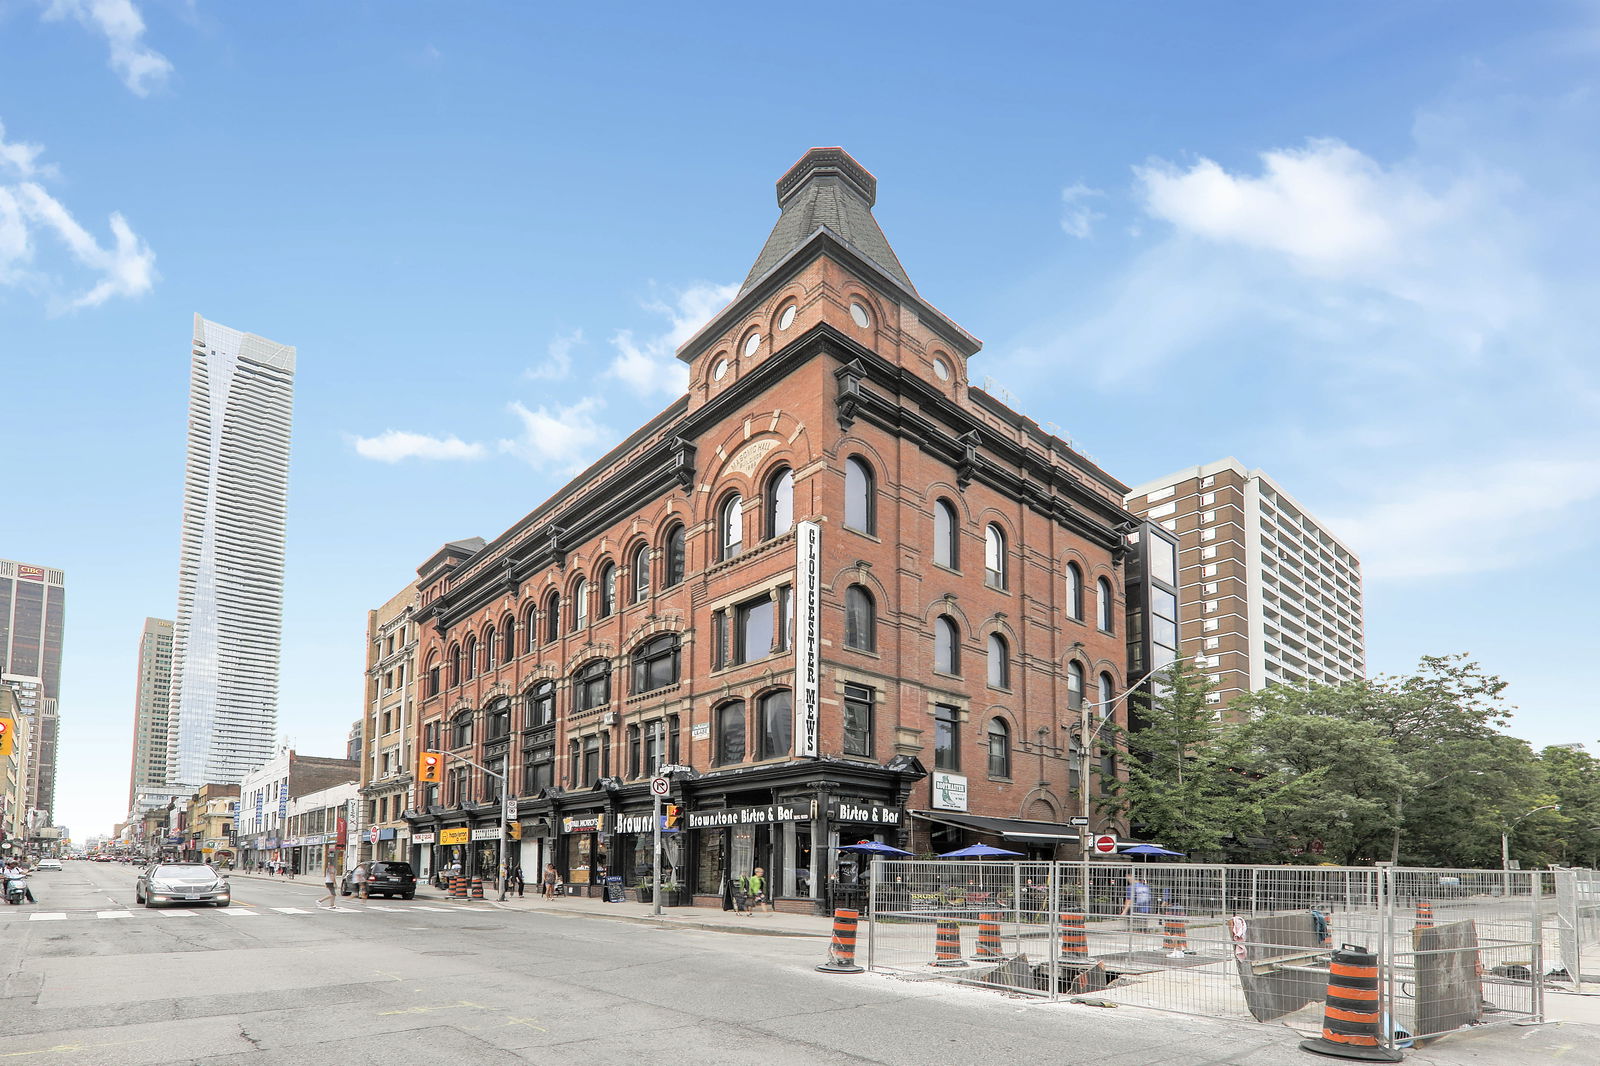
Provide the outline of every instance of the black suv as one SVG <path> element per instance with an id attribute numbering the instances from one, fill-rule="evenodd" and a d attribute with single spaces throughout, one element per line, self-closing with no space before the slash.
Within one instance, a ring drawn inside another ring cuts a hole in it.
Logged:
<path id="1" fill-rule="evenodd" d="M 413 899 L 416 891 L 416 878 L 410 863 L 401 861 L 370 861 L 358 865 L 355 869 L 345 874 L 340 885 L 341 895 L 350 896 L 358 888 L 354 877 L 355 871 L 365 868 L 366 876 L 366 891 L 368 896 L 380 895 L 391 898 L 397 895 L 404 899 Z"/>

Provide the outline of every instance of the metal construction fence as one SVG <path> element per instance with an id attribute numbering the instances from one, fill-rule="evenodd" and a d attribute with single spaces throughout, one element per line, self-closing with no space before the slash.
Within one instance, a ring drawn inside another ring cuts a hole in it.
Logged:
<path id="1" fill-rule="evenodd" d="M 1346 944 L 1377 955 L 1387 1044 L 1439 1035 L 1469 1025 L 1542 1020 L 1546 925 L 1558 940 L 1561 878 L 1548 872 L 1352 867 L 1251 866 L 1110 862 L 995 862 L 876 860 L 872 868 L 867 945 L 868 968 L 913 979 L 950 981 L 1051 999 L 1087 991 L 1114 1001 L 1212 1017 L 1262 1021 L 1281 1019 L 1320 1031 L 1331 953 Z M 1566 894 L 1591 901 L 1574 923 L 1600 924 L 1600 882 L 1570 877 Z"/>

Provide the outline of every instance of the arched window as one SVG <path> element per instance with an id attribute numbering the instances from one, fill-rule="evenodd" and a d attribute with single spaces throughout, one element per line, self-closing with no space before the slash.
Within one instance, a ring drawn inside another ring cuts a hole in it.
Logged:
<path id="1" fill-rule="evenodd" d="M 1080 663 L 1073 661 L 1068 664 L 1067 679 L 1069 709 L 1076 711 L 1082 710 L 1084 701 L 1085 685 L 1085 671 Z"/>
<path id="2" fill-rule="evenodd" d="M 466 677 L 469 681 L 477 676 L 478 666 L 478 646 L 476 637 L 469 637 L 464 648 L 464 656 L 466 668 Z"/>
<path id="3" fill-rule="evenodd" d="M 1098 681 L 1097 710 L 1101 717 L 1109 717 L 1113 710 L 1114 690 L 1114 683 L 1112 677 L 1107 673 L 1100 673 Z"/>
<path id="4" fill-rule="evenodd" d="M 495 627 L 491 625 L 485 629 L 483 638 L 484 658 L 484 672 L 491 672 L 497 668 L 498 647 L 497 634 Z"/>
<path id="5" fill-rule="evenodd" d="M 757 759 L 771 759 L 790 755 L 792 748 L 793 724 L 792 692 L 786 689 L 765 694 L 758 700 L 758 742 Z"/>
<path id="6" fill-rule="evenodd" d="M 611 668 L 608 660 L 598 658 L 578 670 L 573 677 L 573 708 L 577 713 L 606 706 L 610 701 L 610 678 Z"/>
<path id="7" fill-rule="evenodd" d="M 1001 589 L 1006 588 L 1006 544 L 1004 534 L 998 525 L 991 523 L 985 527 L 985 582 L 991 587 Z"/>
<path id="8" fill-rule="evenodd" d="M 1008 725 L 1000 718 L 991 719 L 988 729 L 988 773 L 989 777 L 1007 778 L 1011 777 L 1010 754 L 1010 734 Z"/>
<path id="9" fill-rule="evenodd" d="M 1010 687 L 1009 676 L 1009 647 L 1005 637 L 997 633 L 988 635 L 988 684 L 992 687 L 1006 689 Z"/>
<path id="10" fill-rule="evenodd" d="M 598 608 L 598 616 L 602 618 L 609 617 L 616 611 L 616 568 L 611 562 L 603 564 L 597 577 L 599 599 Z"/>
<path id="11" fill-rule="evenodd" d="M 737 493 L 725 499 L 718 511 L 718 529 L 719 559 L 726 560 L 737 556 L 742 549 L 743 520 L 742 497 Z"/>
<path id="12" fill-rule="evenodd" d="M 499 740 L 511 732 L 511 704 L 509 699 L 501 697 L 490 704 L 485 710 L 485 741 Z"/>
<path id="13" fill-rule="evenodd" d="M 513 617 L 508 614 L 502 619 L 502 651 L 501 658 L 504 663 L 510 663 L 515 657 L 515 622 Z"/>
<path id="14" fill-rule="evenodd" d="M 766 535 L 770 538 L 781 536 L 789 531 L 793 522 L 793 471 L 786 467 L 776 472 L 768 481 L 766 495 Z"/>
<path id="15" fill-rule="evenodd" d="M 959 569 L 959 549 L 958 538 L 959 528 L 956 510 L 953 504 L 946 499 L 941 498 L 936 501 L 934 511 L 934 562 L 951 569 Z"/>
<path id="16" fill-rule="evenodd" d="M 959 674 L 959 633 L 956 623 L 948 616 L 941 615 L 935 621 L 935 670 L 952 675 Z"/>
<path id="17" fill-rule="evenodd" d="M 740 701 L 732 701 L 721 706 L 716 710 L 716 764 L 721 765 L 735 764 L 743 761 L 745 752 L 745 721 L 744 704 Z"/>
<path id="18" fill-rule="evenodd" d="M 686 528 L 680 524 L 674 526 L 665 539 L 665 550 L 663 588 L 671 588 L 683 581 L 686 573 L 685 559 L 686 543 Z"/>
<path id="19" fill-rule="evenodd" d="M 1069 617 L 1081 621 L 1084 617 L 1083 573 L 1075 562 L 1068 562 L 1066 570 L 1066 609 Z"/>
<path id="20" fill-rule="evenodd" d="M 547 597 L 545 603 L 545 639 L 546 643 L 555 641 L 560 636 L 560 597 L 558 592 L 552 590 Z"/>
<path id="21" fill-rule="evenodd" d="M 524 654 L 533 652 L 537 644 L 538 628 L 538 611 L 530 604 L 523 618 L 523 650 Z"/>
<path id="22" fill-rule="evenodd" d="M 571 631 L 576 631 L 587 627 L 588 621 L 588 585 L 586 580 L 580 577 L 574 582 L 571 592 L 570 623 Z"/>
<path id="23" fill-rule="evenodd" d="M 452 687 L 459 685 L 462 681 L 462 651 L 459 644 L 452 644 L 449 651 L 448 685 Z"/>
<path id="24" fill-rule="evenodd" d="M 1102 577 L 1097 580 L 1097 625 L 1100 630 L 1106 632 L 1113 632 L 1113 603 L 1111 585 L 1106 578 Z"/>
<path id="25" fill-rule="evenodd" d="M 856 650 L 875 651 L 875 604 L 871 592 L 861 585 L 852 585 L 847 588 L 845 607 L 845 646 Z"/>
<path id="26" fill-rule="evenodd" d="M 650 587 L 649 549 L 647 544 L 639 544 L 632 553 L 630 564 L 631 590 L 631 602 L 636 603 L 642 602 L 649 597 Z"/>
<path id="27" fill-rule="evenodd" d="M 632 655 L 632 694 L 636 695 L 676 683 L 679 679 L 680 655 L 680 641 L 677 634 L 664 634 L 653 638 L 638 647 Z"/>
<path id="28" fill-rule="evenodd" d="M 553 681 L 546 680 L 536 684 L 525 694 L 525 728 L 531 729 L 553 724 L 555 719 L 555 697 L 556 687 Z"/>
<path id="29" fill-rule="evenodd" d="M 875 534 L 875 489 L 873 473 L 864 461 L 852 456 L 846 460 L 845 479 L 846 500 L 845 505 L 845 526 L 867 534 Z"/>
<path id="30" fill-rule="evenodd" d="M 439 695 L 441 689 L 441 670 L 438 658 L 434 656 L 430 656 L 426 672 L 426 695 L 430 697 Z"/>

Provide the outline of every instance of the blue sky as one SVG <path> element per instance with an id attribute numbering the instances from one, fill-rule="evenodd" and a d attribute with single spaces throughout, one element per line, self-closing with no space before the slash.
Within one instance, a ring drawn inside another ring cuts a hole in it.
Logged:
<path id="1" fill-rule="evenodd" d="M 203 0 L 0 0 L 0 393 L 7 398 L 7 502 L 0 510 L 0 556 L 66 568 L 70 592 L 58 817 L 79 836 L 107 830 L 125 808 L 137 639 L 144 616 L 174 613 L 191 313 L 299 347 L 281 729 L 302 751 L 335 754 L 360 708 L 364 620 L 442 540 L 498 533 L 668 400 L 680 382 L 670 353 L 743 279 L 776 215 L 772 183 L 808 146 L 842 144 L 880 178 L 878 218 L 922 294 L 987 343 L 972 365 L 1130 484 L 1229 454 L 1269 472 L 1364 556 L 1370 667 L 1404 671 L 1422 654 L 1468 651 L 1511 682 L 1515 731 L 1538 744 L 1595 740 L 1593 533 L 1600 500 L 1599 96 L 1600 10 L 1594 3 L 1096 4 L 865 4 L 819 12 L 741 4 L 546 11 L 547 5 L 410 3 L 229 5 Z"/>

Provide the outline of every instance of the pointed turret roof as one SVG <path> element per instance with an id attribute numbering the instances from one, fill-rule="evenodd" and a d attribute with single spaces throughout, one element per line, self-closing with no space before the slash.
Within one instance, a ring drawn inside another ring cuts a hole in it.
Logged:
<path id="1" fill-rule="evenodd" d="M 871 212 L 876 198 L 876 178 L 840 147 L 813 147 L 777 182 L 777 198 L 782 212 L 741 289 L 742 294 L 822 228 L 915 294 L 915 289 Z"/>

